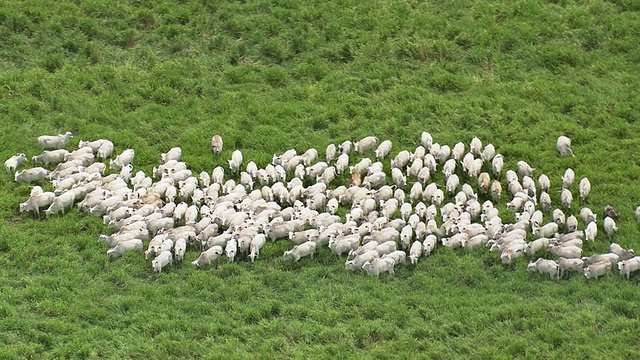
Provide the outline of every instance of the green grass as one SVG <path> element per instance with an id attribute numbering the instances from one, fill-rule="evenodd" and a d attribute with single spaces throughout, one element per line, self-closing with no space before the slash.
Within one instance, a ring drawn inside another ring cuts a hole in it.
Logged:
<path id="1" fill-rule="evenodd" d="M 429 131 L 440 144 L 468 143 L 475 135 L 505 155 L 507 169 L 524 160 L 551 177 L 554 205 L 559 203 L 560 177 L 568 166 L 592 181 L 592 192 L 586 204 L 599 214 L 604 204 L 612 204 L 622 216 L 617 243 L 640 249 L 638 224 L 632 217 L 639 200 L 640 108 L 640 5 L 634 0 L 606 1 L 347 1 L 322 3 L 288 0 L 237 2 L 197 1 L 62 2 L 37 0 L 4 2 L 0 11 L 0 160 L 21 152 L 37 155 L 36 136 L 73 131 L 72 148 L 81 140 L 108 138 L 116 143 L 116 153 L 130 147 L 136 150 L 135 169 L 149 172 L 168 148 L 181 145 L 184 159 L 197 172 L 224 164 L 235 147 L 264 167 L 275 153 L 316 147 L 323 155 L 326 145 L 373 135 L 394 141 L 393 153 L 418 146 L 421 131 Z M 99 219 L 73 211 L 66 216 L 40 220 L 18 212 L 18 204 L 28 197 L 29 187 L 2 173 L 0 183 L 0 358 L 515 358 L 638 358 L 638 275 L 626 281 L 615 274 L 594 282 L 575 274 L 558 283 L 525 271 L 527 258 L 502 267 L 498 255 L 484 249 L 471 253 L 441 249 L 415 266 L 398 267 L 395 275 L 377 279 L 345 271 L 343 263 L 322 248 L 317 259 L 291 264 L 281 260 L 287 242 L 268 243 L 260 259 L 196 271 L 186 262 L 154 275 L 149 262 L 132 253 L 110 263 L 96 237 L 106 230 Z M 561 133 L 572 138 L 576 158 L 559 158 L 554 143 Z M 208 142 L 215 132 L 224 136 L 226 148 L 220 158 L 212 158 Z M 601 228 L 597 243 L 585 245 L 585 253 L 607 251 L 609 241 Z M 184 261 L 192 261 L 198 254 L 191 250 Z M 577 198 L 569 213 L 578 214 Z M 441 174 L 434 181 L 445 184 Z"/>

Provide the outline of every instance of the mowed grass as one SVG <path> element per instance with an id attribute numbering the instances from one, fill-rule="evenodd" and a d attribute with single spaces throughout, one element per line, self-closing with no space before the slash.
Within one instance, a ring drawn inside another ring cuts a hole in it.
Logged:
<path id="1" fill-rule="evenodd" d="M 321 3 L 285 0 L 240 2 L 148 1 L 116 2 L 11 1 L 0 7 L 0 160 L 22 152 L 37 155 L 36 136 L 73 131 L 72 149 L 80 140 L 113 139 L 118 153 L 129 147 L 136 150 L 135 169 L 150 172 L 162 152 L 181 145 L 184 159 L 197 172 L 225 164 L 234 148 L 242 149 L 246 159 L 265 167 L 274 153 L 316 147 L 323 156 L 326 145 L 371 135 L 394 141 L 393 156 L 401 149 L 413 150 L 426 129 L 439 144 L 469 143 L 474 135 L 504 155 L 509 169 L 522 159 L 551 177 L 554 206 L 559 204 L 560 177 L 568 166 L 592 181 L 592 192 L 586 204 L 599 214 L 605 204 L 612 204 L 621 215 L 620 232 L 611 241 L 640 249 L 639 226 L 632 214 L 639 203 L 640 103 L 640 5 L 635 1 L 346 1 Z M 528 257 L 503 267 L 497 253 L 441 249 L 417 265 L 398 266 L 395 275 L 372 278 L 350 271 L 325 248 L 314 258 L 292 263 L 282 261 L 282 252 L 291 247 L 285 240 L 266 245 L 260 259 L 196 270 L 188 263 L 199 254 L 189 250 L 184 264 L 173 265 L 161 274 L 153 274 L 149 261 L 134 253 L 109 262 L 97 236 L 107 231 L 100 219 L 73 211 L 65 216 L 39 220 L 18 211 L 18 204 L 28 197 L 30 189 L 3 172 L 0 181 L 0 358 L 514 358 L 638 357 L 639 277 L 627 281 L 615 274 L 593 282 L 576 273 L 559 282 L 525 271 Z M 557 136 L 571 136 L 575 158 L 559 158 L 554 146 Z M 600 216 L 598 242 L 585 245 L 585 254 L 609 251 Z M 209 140 L 215 132 L 224 136 L 226 149 L 218 159 L 210 155 Z M 566 213 L 578 215 L 577 186 L 573 184 L 574 204 Z M 500 204 L 506 222 L 514 216 Z M 434 180 L 444 185 L 441 173 Z"/>

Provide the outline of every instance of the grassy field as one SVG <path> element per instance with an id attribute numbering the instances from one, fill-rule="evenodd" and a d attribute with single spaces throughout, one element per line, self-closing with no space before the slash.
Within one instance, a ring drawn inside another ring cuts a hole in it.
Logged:
<path id="1" fill-rule="evenodd" d="M 394 141 L 393 156 L 401 149 L 415 149 L 422 131 L 429 131 L 439 144 L 469 143 L 475 135 L 505 156 L 507 169 L 524 159 L 551 178 L 554 206 L 559 203 L 560 178 L 567 166 L 591 180 L 592 191 L 586 205 L 600 214 L 604 205 L 612 204 L 621 215 L 616 243 L 640 249 L 640 228 L 632 213 L 640 201 L 640 138 L 640 4 L 637 0 L 543 1 L 348 1 L 332 2 L 290 1 L 36 1 L 5 1 L 0 7 L 0 160 L 18 153 L 37 155 L 36 136 L 71 131 L 76 135 L 68 148 L 76 147 L 79 140 L 112 139 L 118 152 L 130 147 L 136 150 L 135 169 L 149 172 L 168 148 L 181 145 L 184 158 L 196 172 L 224 165 L 235 147 L 264 167 L 275 153 L 316 147 L 323 156 L 326 145 L 371 135 Z M 488 358 L 637 358 L 640 309 L 639 276 L 626 280 L 615 274 L 593 282 L 576 273 L 558 283 L 525 271 L 528 257 L 503 267 L 497 253 L 441 249 L 415 266 L 400 266 L 394 275 L 377 278 L 350 272 L 325 248 L 316 259 L 290 263 L 282 261 L 282 252 L 291 246 L 284 240 L 265 246 L 261 259 L 196 270 L 185 262 L 156 275 L 148 262 L 135 253 L 108 262 L 104 245 L 95 241 L 106 229 L 99 219 L 74 211 L 65 216 L 39 220 L 18 211 L 18 204 L 28 198 L 30 188 L 2 172 L 0 182 L 0 358 Z M 571 136 L 575 158 L 560 158 L 554 146 L 557 136 Z M 585 245 L 585 253 L 606 252 L 609 244 L 600 219 L 597 243 Z M 208 143 L 215 132 L 224 136 L 226 149 L 219 158 L 212 157 Z M 578 215 L 577 185 L 573 186 L 575 201 L 568 213 Z M 501 204 L 504 221 L 514 219 Z M 199 254 L 190 250 L 186 260 L 192 261 Z M 441 173 L 434 181 L 444 185 Z"/>

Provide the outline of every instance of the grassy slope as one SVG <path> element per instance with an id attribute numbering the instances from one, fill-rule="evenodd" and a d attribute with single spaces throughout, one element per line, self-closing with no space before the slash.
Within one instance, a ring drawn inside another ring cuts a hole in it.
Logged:
<path id="1" fill-rule="evenodd" d="M 638 227 L 631 214 L 638 203 L 638 140 L 640 52 L 636 44 L 640 33 L 639 7 L 635 1 L 538 1 L 494 2 L 341 1 L 338 5 L 286 0 L 240 3 L 139 1 L 108 6 L 99 2 L 9 2 L 0 6 L 0 160 L 19 152 L 36 155 L 35 136 L 72 130 L 79 139 L 109 138 L 115 140 L 117 152 L 132 146 L 136 151 L 136 169 L 150 170 L 164 150 L 180 144 L 193 170 L 210 170 L 239 148 L 263 167 L 273 154 L 293 147 L 300 151 L 371 134 L 394 140 L 394 150 L 416 147 L 421 130 L 429 130 L 440 144 L 468 143 L 475 134 L 505 155 L 509 168 L 522 159 L 549 175 L 556 190 L 565 167 L 574 167 L 578 178 L 588 176 L 594 186 L 588 205 L 597 211 L 610 202 L 622 213 L 618 243 L 638 248 Z M 546 358 L 598 356 L 637 357 L 638 276 L 627 282 L 615 276 L 591 283 L 576 275 L 557 284 L 525 272 L 525 259 L 503 268 L 496 254 L 480 251 L 468 254 L 443 250 L 414 267 L 400 267 L 395 276 L 372 279 L 344 271 L 342 263 L 323 250 L 317 260 L 291 264 L 281 261 L 284 242 L 265 248 L 264 258 L 254 264 L 243 262 L 197 272 L 184 264 L 158 276 L 135 254 L 110 263 L 95 238 L 104 230 L 99 220 L 76 213 L 40 222 L 17 212 L 17 204 L 28 196 L 29 186 L 15 184 L 7 174 L 0 176 L 0 328 L 0 357 L 197 357 L 219 355 L 231 357 L 400 357 L 449 358 L 463 356 L 485 358 L 521 356 Z M 562 133 L 572 137 L 576 159 L 558 158 L 554 140 Z M 222 133 L 228 146 L 221 159 L 211 159 L 207 141 L 213 133 Z M 607 250 L 607 240 L 600 234 L 598 243 L 587 245 L 586 253 Z"/>

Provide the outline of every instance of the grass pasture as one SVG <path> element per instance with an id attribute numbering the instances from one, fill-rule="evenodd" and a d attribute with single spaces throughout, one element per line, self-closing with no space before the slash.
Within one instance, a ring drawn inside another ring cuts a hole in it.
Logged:
<path id="1" fill-rule="evenodd" d="M 127 148 L 136 149 L 135 170 L 149 172 L 168 148 L 181 145 L 184 159 L 196 173 L 223 165 L 236 147 L 263 168 L 274 154 L 293 148 L 300 152 L 315 146 L 323 156 L 326 145 L 373 135 L 393 141 L 392 157 L 401 149 L 415 149 L 422 131 L 429 131 L 439 144 L 469 143 L 475 135 L 505 156 L 505 168 L 514 169 L 520 159 L 551 177 L 553 207 L 559 204 L 561 177 L 567 167 L 575 169 L 574 204 L 566 213 L 578 216 L 577 182 L 586 175 L 593 186 L 586 204 L 598 214 L 599 235 L 595 243 L 585 245 L 585 254 L 609 251 L 601 216 L 603 205 L 612 204 L 621 215 L 620 231 L 611 241 L 640 250 L 640 226 L 632 215 L 640 200 L 640 123 L 640 3 L 634 0 L 546 1 L 347 1 L 319 3 L 307 1 L 118 1 L 5 1 L 0 8 L 0 160 L 19 153 L 38 155 L 36 136 L 73 131 L 72 148 L 81 140 L 112 139 L 118 153 Z M 187 263 L 199 255 L 189 250 L 184 262 L 155 275 L 149 263 L 135 253 L 108 262 L 104 245 L 95 241 L 106 229 L 100 219 L 77 212 L 42 220 L 18 211 L 18 204 L 29 196 L 30 186 L 13 182 L 13 175 L 1 172 L 0 185 L 0 358 L 430 358 L 635 358 L 639 357 L 640 278 L 635 273 L 628 282 L 615 273 L 593 282 L 576 273 L 558 282 L 525 271 L 529 257 L 519 259 L 509 266 L 501 266 L 499 255 L 484 249 L 472 252 L 440 248 L 416 266 L 398 266 L 395 275 L 376 278 L 344 270 L 344 262 L 322 248 L 316 258 L 284 263 L 282 253 L 291 246 L 284 240 L 266 245 L 260 259 L 195 270 Z M 562 133 L 572 138 L 575 158 L 559 158 L 554 141 Z M 215 132 L 224 136 L 225 150 L 218 159 L 211 155 L 208 141 Z M 514 220 L 502 201 L 500 208 L 504 222 Z M 433 180 L 444 186 L 442 173 Z M 345 177 L 331 185 L 347 184 Z"/>

